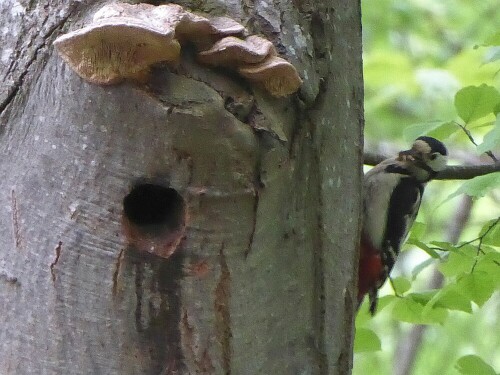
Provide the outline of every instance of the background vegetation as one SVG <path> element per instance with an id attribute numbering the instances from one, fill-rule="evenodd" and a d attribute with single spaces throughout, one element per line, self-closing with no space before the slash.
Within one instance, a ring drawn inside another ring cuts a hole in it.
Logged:
<path id="1" fill-rule="evenodd" d="M 383 298 L 375 318 L 368 317 L 366 304 L 358 315 L 354 375 L 418 374 L 429 375 L 484 374 L 493 375 L 500 372 L 500 225 L 500 172 L 468 181 L 435 181 L 428 186 L 416 225 L 393 274 L 398 297 L 387 282 L 381 294 Z M 500 12 L 498 0 L 469 1 L 461 0 L 363 0 L 363 7 L 366 140 L 365 149 L 390 154 L 409 145 L 414 138 L 422 134 L 429 134 L 444 141 L 451 152 L 451 164 L 493 163 L 492 157 L 483 152 L 491 150 L 495 156 L 500 157 Z M 458 244 L 452 245 L 453 230 L 460 232 Z M 459 221 L 466 222 L 464 229 L 460 230 Z M 465 191 L 473 200 L 462 197 Z M 415 328 L 417 324 L 424 324 L 425 328 Z M 406 364 L 414 358 L 413 366 Z"/>

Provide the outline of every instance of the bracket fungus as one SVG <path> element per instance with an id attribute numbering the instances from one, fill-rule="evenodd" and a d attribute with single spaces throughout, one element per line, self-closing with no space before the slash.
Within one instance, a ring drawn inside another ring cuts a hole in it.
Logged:
<path id="1" fill-rule="evenodd" d="M 261 83 L 273 96 L 286 96 L 298 90 L 302 82 L 293 65 L 278 56 L 273 44 L 265 38 L 256 35 L 244 37 L 246 31 L 243 25 L 227 17 L 204 17 L 190 12 L 175 4 L 155 6 L 147 4 L 130 4 L 117 2 L 103 6 L 94 16 L 90 25 L 57 38 L 54 43 L 61 56 L 77 74 L 89 82 L 99 84 L 115 84 L 127 79 L 138 79 L 154 64 L 162 62 L 176 62 L 180 57 L 181 44 L 192 43 L 198 51 L 198 61 L 203 64 L 230 68 L 249 80 Z"/>
<path id="2" fill-rule="evenodd" d="M 302 81 L 295 68 L 287 61 L 277 56 L 272 56 L 260 63 L 242 66 L 238 69 L 239 74 L 248 79 L 260 83 L 274 96 L 279 97 L 289 95 L 298 90 L 302 82 Z"/>
<path id="3" fill-rule="evenodd" d="M 190 42 L 194 44 L 198 50 L 204 50 L 211 47 L 217 40 L 224 37 L 239 35 L 243 34 L 245 30 L 244 26 L 238 23 L 232 19 L 227 17 L 215 17 L 209 19 L 192 13 L 186 12 L 180 21 L 176 28 L 176 36 L 181 43 Z"/>
<path id="4" fill-rule="evenodd" d="M 148 15 L 154 16 L 152 6 L 145 6 L 135 7 L 135 15 L 131 9 L 132 5 L 115 3 L 102 8 L 94 17 L 94 21 L 91 25 L 64 35 L 56 39 L 54 43 L 62 57 L 76 73 L 89 82 L 99 84 L 113 84 L 118 83 L 127 78 L 134 78 L 148 70 L 152 64 L 165 61 L 177 61 L 180 55 L 180 45 L 174 37 L 174 30 L 169 24 Z M 175 8 L 169 7 L 166 18 L 183 10 L 177 6 Z"/>
<path id="5" fill-rule="evenodd" d="M 262 84 L 263 87 L 273 95 L 279 97 L 289 95 L 298 90 L 302 81 L 295 68 L 289 62 L 282 58 L 277 56 L 277 52 L 273 44 L 265 38 L 256 35 L 252 35 L 243 40 L 232 36 L 226 37 L 218 41 L 209 50 L 201 51 L 198 55 L 198 62 L 213 66 L 219 66 L 231 68 L 235 70 L 242 76 L 252 81 Z"/>
<path id="6" fill-rule="evenodd" d="M 269 41 L 259 36 L 254 35 L 248 37 L 244 40 L 231 36 L 221 39 L 214 44 L 210 49 L 203 51 L 198 54 L 198 62 L 205 64 L 215 66 L 237 67 L 246 64 L 255 64 L 261 62 L 267 57 L 277 54 L 273 44 Z"/>

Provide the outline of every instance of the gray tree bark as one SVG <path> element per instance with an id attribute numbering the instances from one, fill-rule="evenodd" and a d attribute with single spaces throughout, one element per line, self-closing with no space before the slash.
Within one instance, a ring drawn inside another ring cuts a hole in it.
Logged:
<path id="1" fill-rule="evenodd" d="M 81 27 L 101 2 L 56 0 L 20 1 L 0 1 L 1 34 L 0 158 L 0 373 L 11 374 L 349 374 L 352 366 L 353 314 L 359 223 L 362 150 L 362 89 L 360 3 L 337 0 L 329 2 L 240 0 L 177 1 L 195 11 L 233 17 L 254 33 L 263 33 L 298 70 L 304 82 L 299 94 L 279 100 L 243 81 L 195 63 L 187 50 L 178 68 L 157 68 L 150 86 L 126 84 L 105 87 L 89 84 L 76 75 L 56 54 L 51 43 L 63 32 Z M 123 199 L 139 181 L 150 181 L 175 189 L 186 204 L 188 215 L 185 235 L 175 254 L 167 259 L 139 252 L 127 243 L 122 229 Z"/>

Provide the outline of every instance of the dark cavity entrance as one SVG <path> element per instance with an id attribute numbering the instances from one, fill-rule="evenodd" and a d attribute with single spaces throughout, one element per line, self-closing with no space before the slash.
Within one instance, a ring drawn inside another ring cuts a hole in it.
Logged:
<path id="1" fill-rule="evenodd" d="M 135 186 L 123 200 L 124 214 L 131 224 L 145 229 L 154 227 L 157 230 L 167 230 L 171 231 L 176 230 L 184 225 L 185 209 L 185 204 L 183 198 L 175 189 L 153 184 L 146 183 Z"/>

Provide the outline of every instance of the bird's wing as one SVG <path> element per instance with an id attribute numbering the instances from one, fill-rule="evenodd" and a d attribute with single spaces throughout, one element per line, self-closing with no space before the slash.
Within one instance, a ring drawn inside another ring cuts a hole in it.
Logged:
<path id="1" fill-rule="evenodd" d="M 391 196 L 389 204 L 386 226 L 384 236 L 384 242 L 382 245 L 383 254 L 386 258 L 387 272 L 389 273 L 393 266 L 396 258 L 399 253 L 401 247 L 406 239 L 418 213 L 424 189 L 424 185 L 415 179 L 407 176 L 402 178 L 396 186 Z"/>

